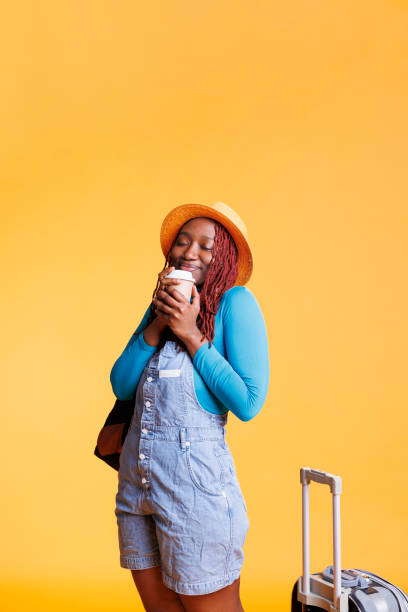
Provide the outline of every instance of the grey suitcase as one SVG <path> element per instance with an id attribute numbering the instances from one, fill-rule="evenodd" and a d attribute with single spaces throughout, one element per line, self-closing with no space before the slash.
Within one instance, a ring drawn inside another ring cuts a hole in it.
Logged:
<path id="1" fill-rule="evenodd" d="M 302 487 L 303 574 L 295 583 L 292 591 L 291 612 L 316 612 L 324 610 L 328 612 L 408 612 L 408 596 L 400 589 L 383 578 L 370 572 L 358 569 L 349 569 L 341 570 L 340 523 L 340 497 L 342 486 L 341 477 L 305 467 L 300 469 L 300 479 Z M 309 559 L 309 485 L 311 481 L 329 485 L 333 498 L 333 538 L 334 566 L 330 565 L 322 573 L 310 574 Z"/>

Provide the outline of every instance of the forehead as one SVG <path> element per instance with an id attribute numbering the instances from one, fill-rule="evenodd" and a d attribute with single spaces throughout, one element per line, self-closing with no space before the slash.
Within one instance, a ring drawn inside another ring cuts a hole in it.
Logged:
<path id="1" fill-rule="evenodd" d="M 215 223 L 211 219 L 203 217 L 198 217 L 192 219 L 185 223 L 179 231 L 179 233 L 186 232 L 192 235 L 201 236 L 206 237 L 212 239 L 215 235 Z"/>

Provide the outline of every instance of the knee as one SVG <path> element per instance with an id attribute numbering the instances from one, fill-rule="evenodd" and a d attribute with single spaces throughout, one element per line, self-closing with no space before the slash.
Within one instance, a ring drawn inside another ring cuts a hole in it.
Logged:
<path id="1" fill-rule="evenodd" d="M 145 607 L 146 612 L 163 612 L 164 610 L 167 612 L 185 612 L 185 609 L 180 600 L 173 600 L 168 602 L 164 601 L 156 602 L 151 604 Z"/>

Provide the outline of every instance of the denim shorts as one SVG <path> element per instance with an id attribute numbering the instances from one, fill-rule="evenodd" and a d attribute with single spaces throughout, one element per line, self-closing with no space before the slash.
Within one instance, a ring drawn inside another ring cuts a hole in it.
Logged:
<path id="1" fill-rule="evenodd" d="M 244 559 L 243 547 L 249 524 L 246 505 L 238 480 L 234 461 L 225 437 L 227 414 L 215 415 L 204 409 L 195 396 L 192 360 L 187 352 L 176 353 L 174 342 L 168 341 L 160 352 L 155 353 L 142 373 L 136 394 L 134 415 L 121 452 L 115 513 L 117 519 L 121 567 L 134 570 L 160 566 L 164 584 L 175 592 L 188 595 L 199 595 L 214 592 L 230 584 L 239 577 Z"/>

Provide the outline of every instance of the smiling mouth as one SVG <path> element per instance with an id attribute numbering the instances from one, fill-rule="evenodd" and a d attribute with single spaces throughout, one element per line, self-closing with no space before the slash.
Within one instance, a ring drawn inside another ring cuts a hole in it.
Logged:
<path id="1" fill-rule="evenodd" d="M 199 267 L 190 265 L 182 263 L 181 262 L 180 267 L 181 269 L 194 270 L 198 270 L 198 268 Z"/>

